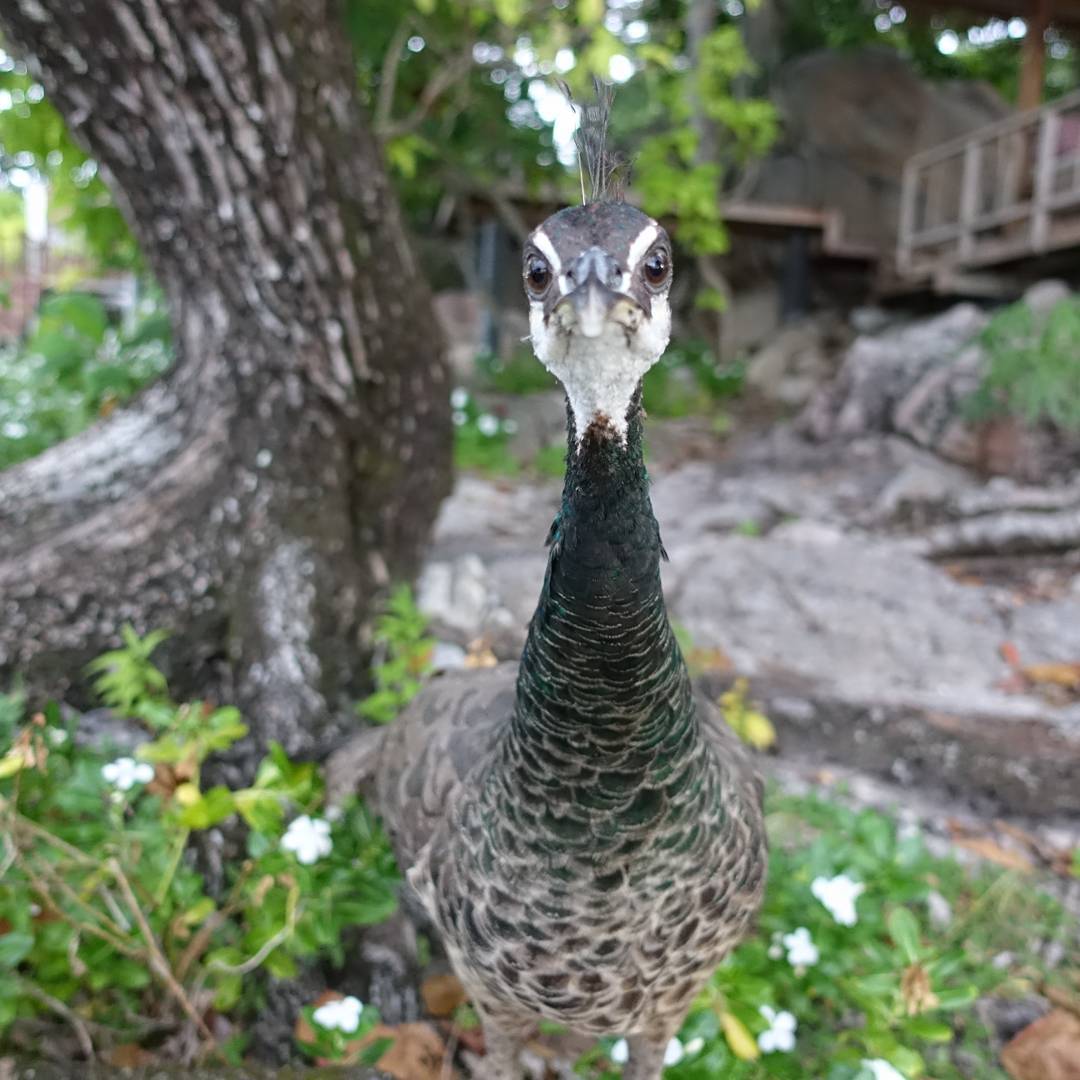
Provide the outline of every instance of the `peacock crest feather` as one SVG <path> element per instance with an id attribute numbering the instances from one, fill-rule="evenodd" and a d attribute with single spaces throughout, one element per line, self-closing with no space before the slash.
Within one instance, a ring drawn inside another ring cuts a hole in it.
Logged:
<path id="1" fill-rule="evenodd" d="M 630 176 L 630 161 L 623 155 L 609 147 L 609 132 L 615 93 L 614 86 L 594 77 L 595 101 L 581 105 L 576 102 L 568 85 L 564 81 L 559 84 L 564 94 L 580 113 L 580 123 L 575 136 L 578 158 L 583 204 L 607 201 L 622 201 Z"/>

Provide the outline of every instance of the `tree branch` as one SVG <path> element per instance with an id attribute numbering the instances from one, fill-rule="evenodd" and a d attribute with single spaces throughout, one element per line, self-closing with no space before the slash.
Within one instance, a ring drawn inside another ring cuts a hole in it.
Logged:
<path id="1" fill-rule="evenodd" d="M 380 73 L 380 83 L 373 120 L 376 133 L 382 138 L 391 123 L 398 72 L 403 52 L 414 24 L 410 15 L 402 19 L 394 33 L 385 53 Z"/>
<path id="2" fill-rule="evenodd" d="M 407 116 L 396 122 L 389 122 L 379 133 L 385 139 L 396 138 L 413 132 L 419 127 L 441 96 L 467 75 L 472 66 L 472 45 L 470 41 L 457 57 L 449 61 L 436 72 L 422 90 L 418 104 Z"/>

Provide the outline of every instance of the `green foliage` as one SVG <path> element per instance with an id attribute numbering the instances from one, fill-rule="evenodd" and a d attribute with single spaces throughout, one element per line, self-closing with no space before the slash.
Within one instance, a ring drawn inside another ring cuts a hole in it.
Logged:
<path id="1" fill-rule="evenodd" d="M 543 477 L 560 479 L 565 475 L 567 448 L 565 441 L 562 440 L 544 447 L 536 453 L 530 465 L 531 469 Z"/>
<path id="2" fill-rule="evenodd" d="M 699 342 L 688 341 L 671 346 L 656 365 L 646 375 L 643 382 L 643 402 L 650 416 L 662 418 L 676 418 L 699 413 L 710 413 L 723 401 L 738 394 L 742 389 L 745 367 L 743 363 L 718 363 L 708 347 Z"/>
<path id="3" fill-rule="evenodd" d="M 530 349 L 519 349 L 508 359 L 504 360 L 492 354 L 485 353 L 478 355 L 475 362 L 479 373 L 487 385 L 498 392 L 524 395 L 558 388 L 556 380 L 533 355 Z"/>
<path id="4" fill-rule="evenodd" d="M 1031 425 L 1050 421 L 1065 431 L 1080 432 L 1080 327 L 1080 298 L 1070 297 L 1060 301 L 1041 321 L 1023 301 L 1007 307 L 996 314 L 982 334 L 980 341 L 988 356 L 989 365 L 983 384 L 969 402 L 969 412 L 976 418 L 1004 414 L 1015 415 Z"/>
<path id="5" fill-rule="evenodd" d="M 6 56 L 0 48 L 0 92 L 11 95 L 12 108 L 0 109 L 0 172 L 9 172 L 15 167 L 35 172 L 49 181 L 52 215 L 70 235 L 77 237 L 91 257 L 104 268 L 130 268 L 139 265 L 138 249 L 122 216 L 112 201 L 98 173 L 97 166 L 72 139 L 64 121 L 44 95 L 42 86 L 29 75 L 25 64 Z"/>
<path id="6" fill-rule="evenodd" d="M 190 1005 L 208 987 L 216 1011 L 239 1018 L 257 1007 L 263 975 L 290 978 L 301 959 L 318 958 L 339 966 L 344 960 L 342 934 L 346 927 L 380 921 L 395 907 L 396 873 L 387 843 L 364 809 L 353 800 L 336 817 L 316 818 L 323 804 L 323 784 L 313 764 L 291 762 L 281 747 L 273 744 L 250 787 L 203 786 L 200 772 L 210 754 L 226 749 L 247 732 L 236 710 L 199 703 L 176 704 L 149 657 L 161 635 L 140 639 L 127 630 L 124 646 L 93 664 L 107 701 L 146 722 L 155 734 L 130 757 L 111 760 L 106 748 L 81 745 L 53 707 L 23 723 L 19 699 L 0 699 L 0 831 L 7 839 L 0 907 L 0 1047 L 18 1024 L 39 1023 L 66 1006 L 88 1023 L 98 1050 L 179 1029 L 201 1013 Z M 248 827 L 243 855 L 226 860 L 225 881 L 213 891 L 186 852 L 189 835 L 239 814 Z"/>
<path id="7" fill-rule="evenodd" d="M 516 421 L 501 418 L 481 407 L 472 395 L 462 388 L 453 390 L 451 398 L 454 433 L 454 460 L 456 468 L 500 475 L 514 475 L 520 471 L 520 464 L 509 450 L 510 438 L 516 430 Z"/>
<path id="8" fill-rule="evenodd" d="M 714 29 L 700 44 L 701 59 L 696 69 L 687 73 L 676 62 L 676 51 L 653 47 L 645 54 L 655 62 L 643 72 L 647 93 L 664 108 L 665 118 L 660 130 L 645 136 L 635 157 L 635 184 L 647 212 L 656 217 L 676 217 L 678 241 L 695 254 L 723 253 L 728 247 L 728 237 L 721 218 L 720 192 L 747 162 L 767 152 L 779 130 L 775 108 L 765 99 L 733 94 L 734 81 L 752 74 L 754 69 L 737 26 L 727 22 Z M 718 145 L 716 155 L 702 156 L 699 129 L 702 121 L 713 124 Z M 691 102 L 697 100 L 702 117 L 695 117 Z"/>
<path id="9" fill-rule="evenodd" d="M 993 1044 L 973 1005 L 982 994 L 1022 995 L 1046 976 L 1039 949 L 1049 940 L 1076 951 L 1071 921 L 1057 902 L 1014 875 L 972 871 L 953 860 L 929 855 L 921 835 L 898 827 L 889 817 L 872 811 L 856 811 L 816 796 L 786 796 L 771 792 L 767 800 L 771 852 L 768 887 L 759 929 L 720 969 L 689 1015 L 679 1036 L 686 1056 L 665 1070 L 665 1080 L 806 1080 L 870 1080 L 862 1061 L 887 1060 L 906 1078 L 1006 1080 Z M 847 874 L 866 888 L 856 902 L 857 922 L 852 927 L 838 923 L 811 891 L 813 880 Z M 798 1023 L 793 1051 L 762 1052 L 757 1039 L 769 1025 L 761 1011 L 763 1006 L 792 1013 Z M 607 1040 L 579 1061 L 578 1072 L 595 1080 L 616 1080 L 619 1073 L 607 1064 L 612 1042 Z M 791 964 L 785 937 L 805 927 L 819 956 L 811 963 Z M 949 926 L 933 927 L 930 916 L 930 893 L 938 893 L 952 908 Z"/>
<path id="10" fill-rule="evenodd" d="M 0 469 L 35 455 L 50 446 L 82 430 L 99 417 L 106 414 L 166 369 L 171 361 L 171 336 L 168 316 L 153 296 L 141 304 L 136 322 L 131 329 L 112 327 L 102 301 L 88 293 L 57 293 L 42 302 L 35 326 L 27 339 L 18 345 L 0 349 Z"/>
<path id="11" fill-rule="evenodd" d="M 416 607 L 410 588 L 404 584 L 393 591 L 384 610 L 375 622 L 374 639 L 380 655 L 373 669 L 375 691 L 357 704 L 357 713 L 373 723 L 384 724 L 391 722 L 419 691 L 423 677 L 430 669 L 432 652 L 435 642 L 427 634 L 426 620 Z"/>

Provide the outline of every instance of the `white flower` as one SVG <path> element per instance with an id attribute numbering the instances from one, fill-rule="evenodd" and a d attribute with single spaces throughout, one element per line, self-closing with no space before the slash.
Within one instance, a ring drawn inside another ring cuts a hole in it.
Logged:
<path id="1" fill-rule="evenodd" d="M 482 435 L 488 437 L 492 437 L 499 433 L 500 428 L 500 424 L 497 418 L 492 414 L 486 413 L 478 417 L 477 426 Z"/>
<path id="2" fill-rule="evenodd" d="M 454 410 L 452 414 L 452 421 L 455 426 L 462 426 L 466 423 L 468 418 L 466 413 L 462 410 Z"/>
<path id="3" fill-rule="evenodd" d="M 793 967 L 807 967 L 816 964 L 819 959 L 819 950 L 812 940 L 809 930 L 804 927 L 799 927 L 794 932 L 784 935 L 782 939 L 784 947 L 787 951 L 787 957 L 789 964 Z"/>
<path id="4" fill-rule="evenodd" d="M 673 1066 L 679 1063 L 685 1055 L 685 1051 L 683 1045 L 679 1039 L 676 1037 L 670 1040 L 666 1047 L 663 1062 L 664 1066 Z"/>
<path id="5" fill-rule="evenodd" d="M 518 422 L 512 418 L 508 418 L 502 421 L 502 430 L 507 434 L 511 435 L 516 434 L 519 429 Z"/>
<path id="6" fill-rule="evenodd" d="M 51 745 L 56 746 L 63 746 L 67 741 L 68 737 L 67 732 L 63 729 L 55 727 L 48 727 L 47 734 Z"/>
<path id="7" fill-rule="evenodd" d="M 837 923 L 847 926 L 854 926 L 858 920 L 854 901 L 865 891 L 865 885 L 854 881 L 846 875 L 839 875 L 830 879 L 819 877 L 812 882 L 811 892 L 828 910 Z"/>
<path id="8" fill-rule="evenodd" d="M 137 783 L 144 784 L 154 779 L 154 769 L 150 764 L 143 762 L 137 762 L 129 757 L 122 757 L 103 766 L 101 772 L 105 780 L 121 791 L 126 791 L 130 789 Z"/>
<path id="9" fill-rule="evenodd" d="M 767 1030 L 758 1035 L 758 1045 L 763 1052 L 768 1053 L 777 1051 L 790 1052 L 795 1046 L 796 1019 L 790 1012 L 784 1011 L 777 1012 L 769 1006 L 761 1006 L 759 1010 L 770 1026 Z"/>
<path id="10" fill-rule="evenodd" d="M 315 1009 L 312 1015 L 313 1020 L 321 1027 L 328 1030 L 339 1030 L 348 1034 L 357 1030 L 364 1006 L 355 996 L 348 996 L 327 1002 Z"/>
<path id="11" fill-rule="evenodd" d="M 458 410 L 464 409 L 469 400 L 469 392 L 463 387 L 455 387 L 451 393 L 450 398 L 450 402 L 453 409 Z"/>
<path id="12" fill-rule="evenodd" d="M 688 1041 L 683 1048 L 687 1056 L 692 1056 L 698 1054 L 704 1049 L 705 1043 L 704 1039 L 699 1036 Z"/>
<path id="13" fill-rule="evenodd" d="M 332 841 L 330 837 L 330 823 L 325 820 L 302 815 L 291 822 L 281 840 L 281 846 L 284 850 L 294 852 L 299 862 L 309 866 L 332 851 Z"/>
<path id="14" fill-rule="evenodd" d="M 621 1065 L 627 1062 L 629 1055 L 628 1041 L 624 1038 L 620 1038 L 614 1043 L 609 1052 L 608 1057 L 613 1064 Z"/>
<path id="15" fill-rule="evenodd" d="M 861 1063 L 862 1067 L 870 1071 L 875 1080 L 905 1080 L 904 1076 L 893 1066 L 884 1059 L 864 1059 Z"/>

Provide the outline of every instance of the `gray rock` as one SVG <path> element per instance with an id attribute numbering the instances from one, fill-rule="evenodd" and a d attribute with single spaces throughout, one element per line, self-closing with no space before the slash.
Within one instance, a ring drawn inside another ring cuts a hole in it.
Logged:
<path id="1" fill-rule="evenodd" d="M 831 372 L 832 366 L 824 351 L 822 323 L 818 320 L 807 320 L 797 325 L 786 327 L 754 354 L 747 369 L 746 382 L 749 387 L 766 400 L 786 407 L 795 408 L 805 405 L 817 387 Z"/>
<path id="2" fill-rule="evenodd" d="M 1064 281 L 1053 279 L 1047 279 L 1034 284 L 1027 289 L 1022 298 L 1024 303 L 1037 315 L 1046 315 L 1063 300 L 1072 295 L 1071 289 Z"/>

